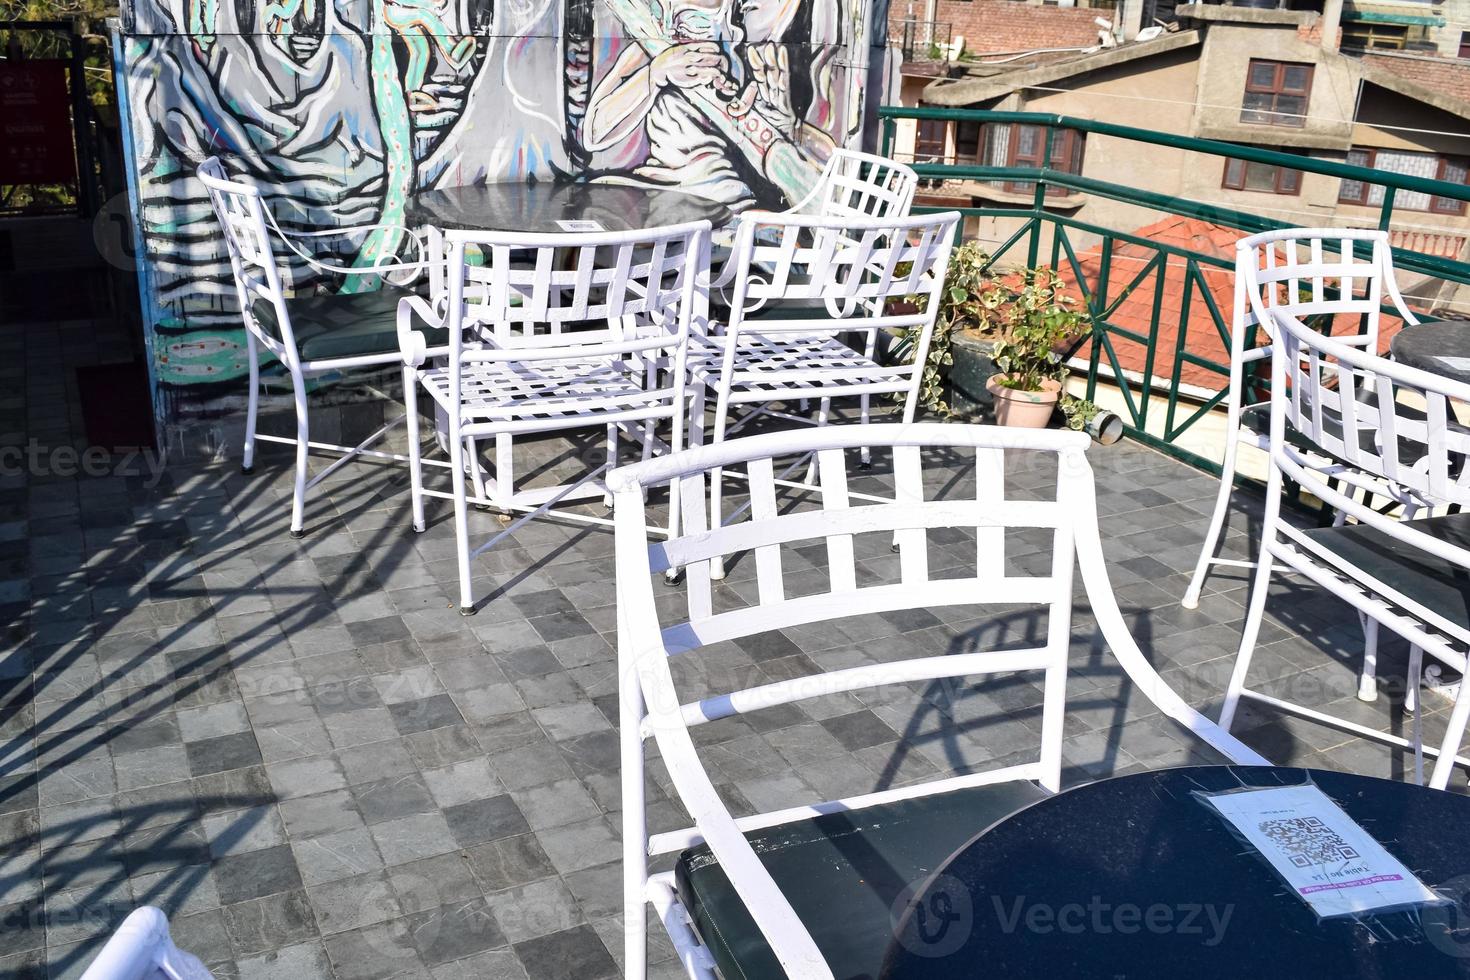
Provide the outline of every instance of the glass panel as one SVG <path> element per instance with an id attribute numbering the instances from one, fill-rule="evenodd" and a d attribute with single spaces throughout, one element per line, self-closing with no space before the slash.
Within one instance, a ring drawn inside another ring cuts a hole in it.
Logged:
<path id="1" fill-rule="evenodd" d="M 1466 183 L 1468 165 L 1463 160 L 1447 159 L 1444 163 L 1441 179 L 1454 183 Z"/>
<path id="2" fill-rule="evenodd" d="M 1302 175 L 1300 171 L 1289 169 L 1283 169 L 1280 173 L 1279 189 L 1280 193 L 1294 194 L 1299 193 Z"/>
<path id="3" fill-rule="evenodd" d="M 1356 202 L 1362 200 L 1365 185 L 1362 181 L 1346 180 L 1341 181 L 1339 192 L 1339 201 Z"/>
<path id="4" fill-rule="evenodd" d="M 1303 117 L 1306 111 L 1306 98 L 1301 96 L 1279 95 L 1276 99 L 1275 107 L 1278 115 L 1273 118 L 1273 122 L 1278 125 L 1293 126 L 1301 126 L 1305 123 Z"/>
<path id="5" fill-rule="evenodd" d="M 1251 123 L 1269 123 L 1273 119 L 1269 113 L 1275 99 L 1270 94 L 1247 92 L 1244 97 L 1241 121 Z"/>
<path id="6" fill-rule="evenodd" d="M 1230 159 L 1226 161 L 1223 182 L 1226 187 L 1239 188 L 1243 185 L 1242 173 L 1245 162 L 1237 159 Z"/>
<path id="7" fill-rule="evenodd" d="M 1285 67 L 1282 90 L 1290 92 L 1307 92 L 1309 73 L 1307 66 L 1289 66 Z"/>
<path id="8" fill-rule="evenodd" d="M 1252 61 L 1249 70 L 1249 86 L 1256 88 L 1271 89 L 1275 87 L 1275 80 L 1277 63 L 1265 61 Z"/>
<path id="9" fill-rule="evenodd" d="M 1245 177 L 1245 189 L 1255 191 L 1275 192 L 1277 167 L 1255 163 L 1251 163 L 1246 166 Z"/>
<path id="10" fill-rule="evenodd" d="M 1029 125 L 1017 125 L 1017 141 L 1016 160 L 1035 161 L 1040 151 L 1039 145 L 1041 133 L 1040 127 Z"/>
<path id="11" fill-rule="evenodd" d="M 1377 169 L 1392 173 L 1432 178 L 1439 173 L 1439 161 L 1436 155 L 1428 153 L 1380 150 L 1376 155 L 1375 165 Z M 1431 197 L 1426 193 L 1401 190 L 1395 196 L 1395 207 L 1407 210 L 1429 210 Z M 1378 199 L 1382 200 L 1381 187 Z"/>

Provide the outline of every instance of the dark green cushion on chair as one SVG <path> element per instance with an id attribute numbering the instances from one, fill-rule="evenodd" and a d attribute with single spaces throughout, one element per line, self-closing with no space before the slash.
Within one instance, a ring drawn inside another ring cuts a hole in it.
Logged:
<path id="1" fill-rule="evenodd" d="M 894 934 L 893 906 L 908 885 L 919 885 L 953 853 L 989 826 L 1045 796 L 1034 783 L 1017 781 L 965 789 L 807 819 L 746 834 L 755 851 L 815 941 L 838 980 L 876 978 Z M 779 963 L 707 845 L 681 853 L 675 872 L 679 896 L 726 980 L 764 980 L 785 976 Z"/>
<path id="2" fill-rule="evenodd" d="M 1409 597 L 1458 626 L 1470 629 L 1470 574 L 1458 565 L 1437 558 L 1394 538 L 1386 532 L 1361 524 L 1308 530 L 1307 536 L 1373 578 Z M 1414 528 L 1448 544 L 1470 549 L 1470 514 L 1461 513 L 1404 522 L 1404 526 Z"/>
<path id="3" fill-rule="evenodd" d="M 344 358 L 396 352 L 400 349 L 395 325 L 399 300 L 414 293 L 396 287 L 386 286 L 378 291 L 349 294 L 303 296 L 287 299 L 286 306 L 300 356 L 305 360 Z M 263 299 L 257 299 L 252 306 L 253 313 L 263 328 L 279 339 L 280 334 L 274 305 Z M 415 328 L 426 334 L 429 347 L 447 344 L 447 330 L 427 327 L 421 320 L 415 320 Z"/>

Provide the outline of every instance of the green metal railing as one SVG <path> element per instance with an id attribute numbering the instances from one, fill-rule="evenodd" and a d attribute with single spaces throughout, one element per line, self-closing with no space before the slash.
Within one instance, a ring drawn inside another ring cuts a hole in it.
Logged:
<path id="1" fill-rule="evenodd" d="M 1048 189 L 1059 188 L 1168 214 L 1201 220 L 1249 234 L 1293 226 L 1286 222 L 1230 208 L 1044 167 L 1003 167 L 962 164 L 915 163 L 919 177 L 949 180 L 1025 182 L 1033 185 L 1030 204 L 957 208 L 965 216 L 1018 220 L 1020 224 L 991 255 L 994 263 L 1024 250 L 1024 265 L 1035 268 L 1042 260 L 1044 239 L 1050 231 L 1049 265 L 1075 280 L 1093 322 L 1087 374 L 1087 395 L 1095 397 L 1105 362 L 1119 389 L 1125 409 L 1124 425 L 1132 437 L 1217 474 L 1218 463 L 1182 448 L 1175 440 L 1225 399 L 1229 365 L 1186 349 L 1193 314 L 1202 307 L 1228 351 L 1231 325 L 1214 298 L 1204 273 L 1207 268 L 1234 269 L 1228 258 L 1146 238 L 1124 229 L 1105 227 L 1048 206 Z M 1384 187 L 1377 228 L 1391 229 L 1397 194 L 1408 191 L 1470 203 L 1470 186 L 1376 170 L 1286 153 L 1053 114 L 956 109 L 881 107 L 882 153 L 893 157 L 897 123 L 901 119 L 1037 125 L 1045 130 L 1042 160 L 1051 162 L 1056 132 L 1066 129 L 1142 144 L 1190 151 L 1210 157 L 1259 163 Z M 1470 263 L 1395 248 L 1394 261 L 1399 273 L 1470 285 Z M 1184 266 L 1179 322 L 1167 326 L 1178 333 L 1173 355 L 1159 361 L 1159 340 L 1164 314 L 1162 302 L 1171 262 L 1175 271 Z M 1130 329 L 1112 320 L 1125 300 L 1139 289 L 1154 290 L 1147 332 Z M 1219 377 L 1219 388 L 1197 397 L 1182 394 L 1180 376 L 1187 364 Z M 1132 246 L 1146 255 L 1138 272 L 1118 273 L 1112 259 L 1118 245 Z M 1119 339 L 1144 347 L 1143 370 L 1125 369 L 1116 351 Z M 1096 252 L 1097 273 L 1086 273 L 1074 239 L 1085 235 Z M 1162 410 L 1165 418 L 1156 435 L 1148 430 L 1149 420 Z M 1264 390 L 1264 378 L 1250 375 L 1245 383 L 1256 392 Z"/>

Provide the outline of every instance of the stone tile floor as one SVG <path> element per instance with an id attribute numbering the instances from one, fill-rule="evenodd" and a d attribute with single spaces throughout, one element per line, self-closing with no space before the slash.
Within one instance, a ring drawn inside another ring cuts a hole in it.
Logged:
<path id="1" fill-rule="evenodd" d="M 614 600 L 610 532 L 537 522 L 476 562 L 480 590 L 497 592 L 472 619 L 456 614 L 452 527 L 439 507 L 426 535 L 409 534 L 405 474 L 365 464 L 341 469 L 309 507 L 307 538 L 287 536 L 289 468 L 284 455 L 266 455 L 250 478 L 232 461 L 171 464 L 154 485 L 147 473 L 77 478 L 34 472 L 0 477 L 0 592 L 6 611 L 0 679 L 0 977 L 77 977 L 118 919 L 141 903 L 169 913 L 177 943 L 201 956 L 220 978 L 482 977 L 593 978 L 616 975 L 620 952 Z M 828 697 L 699 731 L 711 768 L 733 808 L 765 808 L 872 789 L 988 763 L 1036 742 L 1032 716 L 1041 694 L 1027 678 L 1001 677 L 980 683 Z M 1147 449 L 1129 443 L 1092 452 L 1113 583 L 1142 648 L 1191 702 L 1213 706 L 1230 667 L 1245 595 L 1240 571 L 1220 570 L 1197 611 L 1178 606 L 1215 489 L 1215 480 Z M 831 628 L 787 630 L 712 649 L 692 683 L 756 682 L 904 652 L 1012 642 L 1036 624 L 1011 610 L 977 622 L 975 610 L 920 611 L 852 617 Z M 1069 783 L 1137 769 L 1214 760 L 1156 717 L 1096 643 L 1084 603 L 1078 610 L 1064 755 Z M 1396 729 L 1406 726 L 1393 696 L 1368 706 L 1352 698 L 1361 635 L 1346 608 L 1296 584 L 1279 584 L 1253 677 L 1262 686 Z M 1246 706 L 1239 731 L 1276 762 L 1403 776 L 1405 759 L 1384 748 Z M 651 793 L 654 829 L 672 829 L 682 818 L 657 764 Z M 1229 545 L 1239 555 L 1255 501 L 1245 500 Z M 677 975 L 666 942 L 654 942 L 655 975 Z M 40 378 L 27 380 L 31 402 L 59 395 Z M 550 442 L 530 449 L 547 459 L 578 454 Z M 874 570 L 893 558 L 876 546 L 859 554 Z M 737 566 L 721 589 L 740 591 L 751 571 Z M 1382 673 L 1393 678 L 1403 651 L 1389 644 Z M 43 437 L 74 442 L 63 425 Z M 1022 475 L 1023 494 L 1047 478 Z"/>

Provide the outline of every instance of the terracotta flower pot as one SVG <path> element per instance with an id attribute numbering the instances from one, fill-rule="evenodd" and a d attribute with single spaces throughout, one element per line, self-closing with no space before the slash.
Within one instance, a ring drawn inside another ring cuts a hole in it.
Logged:
<path id="1" fill-rule="evenodd" d="M 1010 388 L 1000 384 L 1002 375 L 995 375 L 987 381 L 986 388 L 993 396 L 996 424 L 1030 428 L 1044 428 L 1048 425 L 1061 394 L 1061 386 L 1059 382 L 1050 379 L 1043 381 L 1042 389 L 1037 391 L 1023 391 Z"/>

